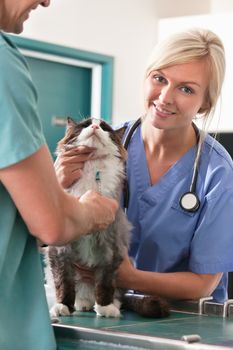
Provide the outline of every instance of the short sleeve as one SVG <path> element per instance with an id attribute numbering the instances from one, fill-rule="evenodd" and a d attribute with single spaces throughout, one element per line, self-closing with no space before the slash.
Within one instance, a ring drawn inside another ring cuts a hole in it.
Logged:
<path id="1" fill-rule="evenodd" d="M 24 58 L 18 50 L 7 42 L 1 34 L 0 39 L 0 65 L 1 69 L 0 90 L 0 136 L 1 140 L 0 155 L 0 168 L 6 167 L 26 158 L 38 150 L 45 142 L 38 114 L 37 105 L 37 96 L 35 88 L 32 82 L 29 70 L 26 62 Z"/>

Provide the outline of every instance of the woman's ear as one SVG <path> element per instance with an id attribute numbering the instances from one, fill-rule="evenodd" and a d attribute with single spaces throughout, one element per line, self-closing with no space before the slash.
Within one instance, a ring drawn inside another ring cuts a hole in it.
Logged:
<path id="1" fill-rule="evenodd" d="M 207 108 L 202 107 L 198 110 L 198 114 L 202 114 L 206 112 L 207 110 Z"/>
<path id="2" fill-rule="evenodd" d="M 200 108 L 198 112 L 200 114 L 202 114 L 210 111 L 211 107 L 211 101 L 208 89 L 207 90 L 205 94 L 204 100 L 201 107 Z"/>
<path id="3" fill-rule="evenodd" d="M 207 102 L 206 100 L 198 111 L 199 114 L 202 114 L 210 110 L 211 106 L 210 105 L 209 99 Z"/>

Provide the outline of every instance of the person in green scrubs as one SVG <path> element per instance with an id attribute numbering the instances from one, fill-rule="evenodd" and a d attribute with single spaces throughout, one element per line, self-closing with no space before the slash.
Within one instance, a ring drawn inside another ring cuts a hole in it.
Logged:
<path id="1" fill-rule="evenodd" d="M 29 16 L 31 10 L 36 9 L 38 5 L 49 6 L 50 0 L 0 0 L 0 141 L 0 315 L 0 350 L 53 350 L 57 348 L 50 320 L 43 282 L 43 275 L 37 243 L 37 239 L 49 245 L 62 245 L 92 231 L 106 228 L 114 219 L 118 204 L 113 200 L 91 191 L 78 198 L 69 195 L 62 189 L 57 180 L 52 159 L 43 135 L 37 108 L 37 94 L 30 75 L 25 59 L 3 31 L 17 34 L 22 32 L 24 22 Z"/>

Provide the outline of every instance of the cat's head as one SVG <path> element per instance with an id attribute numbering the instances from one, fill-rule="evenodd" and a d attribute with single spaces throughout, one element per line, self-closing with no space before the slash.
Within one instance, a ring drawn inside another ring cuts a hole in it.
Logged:
<path id="1" fill-rule="evenodd" d="M 124 134 L 126 127 L 123 127 L 119 129 L 113 129 L 106 121 L 99 119 L 91 118 L 83 120 L 79 122 L 74 121 L 72 118 L 68 117 L 67 120 L 67 126 L 65 135 L 63 139 L 58 143 L 57 152 L 58 153 L 64 149 L 65 149 L 82 145 L 96 148 L 95 152 L 97 156 L 104 156 L 111 155 L 119 157 L 123 160 L 126 160 L 127 153 L 125 149 L 122 144 L 122 138 Z"/>

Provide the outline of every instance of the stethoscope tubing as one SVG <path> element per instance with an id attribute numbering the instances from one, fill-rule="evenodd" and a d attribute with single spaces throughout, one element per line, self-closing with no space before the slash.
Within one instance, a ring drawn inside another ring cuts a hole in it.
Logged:
<path id="1" fill-rule="evenodd" d="M 200 205 L 200 201 L 196 193 L 196 189 L 198 174 L 198 169 L 200 160 L 201 152 L 201 145 L 202 145 L 199 128 L 193 123 L 193 125 L 196 135 L 196 149 L 197 147 L 196 154 L 193 169 L 193 173 L 190 186 L 189 191 L 185 192 L 180 198 L 179 203 L 181 207 L 184 211 L 191 212 L 195 212 L 199 209 Z M 123 147 L 127 150 L 132 137 L 135 131 L 141 123 L 141 116 L 132 124 L 123 142 Z M 129 195 L 130 197 L 128 182 L 126 179 L 124 186 L 124 206 L 126 212 L 129 204 Z"/>

